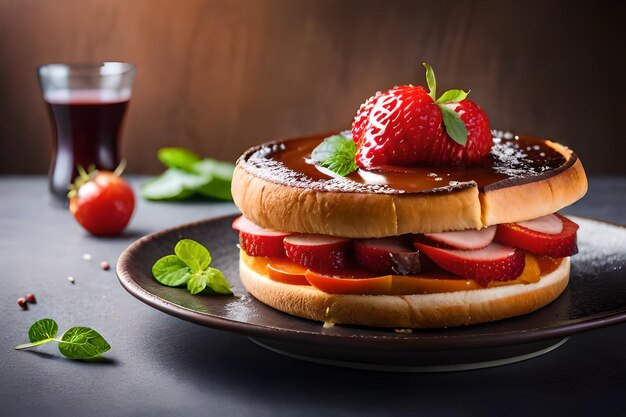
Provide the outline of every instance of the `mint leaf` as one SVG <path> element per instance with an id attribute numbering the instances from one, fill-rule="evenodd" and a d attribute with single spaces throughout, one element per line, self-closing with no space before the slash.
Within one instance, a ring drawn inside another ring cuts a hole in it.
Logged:
<path id="1" fill-rule="evenodd" d="M 226 295 L 232 295 L 231 285 L 228 282 L 222 272 L 215 268 L 209 267 L 205 273 L 206 282 L 208 287 L 214 291 L 219 294 Z"/>
<path id="2" fill-rule="evenodd" d="M 461 119 L 459 114 L 455 110 L 451 109 L 445 105 L 441 104 L 439 106 L 440 110 L 441 109 L 443 120 L 444 125 L 448 134 L 453 140 L 461 145 L 465 145 L 467 141 L 468 131 L 464 123 Z"/>
<path id="3" fill-rule="evenodd" d="M 423 63 L 424 68 L 425 67 L 426 71 L 426 75 L 427 85 L 429 89 L 429 93 L 430 97 L 434 100 L 436 100 L 436 80 L 433 69 L 432 68 L 429 64 L 425 63 Z"/>
<path id="4" fill-rule="evenodd" d="M 192 171 L 199 174 L 206 174 L 228 181 L 232 180 L 232 176 L 235 168 L 234 164 L 209 158 L 205 158 L 195 163 L 191 167 Z"/>
<path id="5" fill-rule="evenodd" d="M 445 92 L 440 98 L 436 100 L 436 103 L 449 103 L 458 102 L 464 100 L 468 96 L 469 92 L 465 92 L 462 90 L 449 90 Z"/>
<path id="6" fill-rule="evenodd" d="M 194 190 L 197 193 L 207 197 L 228 201 L 232 201 L 231 188 L 232 177 L 235 167 L 232 163 L 206 158 L 192 165 L 192 170 L 198 174 L 211 177 L 210 181 Z"/>
<path id="7" fill-rule="evenodd" d="M 177 201 L 189 198 L 196 195 L 223 200 L 232 201 L 232 196 L 230 191 L 233 172 L 235 168 L 234 164 L 209 158 L 202 159 L 195 153 L 187 149 L 170 147 L 158 150 L 158 158 L 169 168 L 161 175 L 144 183 L 141 188 L 141 196 L 145 199 L 155 201 Z"/>
<path id="8" fill-rule="evenodd" d="M 207 183 L 201 187 L 195 189 L 195 192 L 203 196 L 215 199 L 228 201 L 232 201 L 231 186 L 231 180 L 226 181 L 217 177 L 213 177 L 212 180 Z"/>
<path id="9" fill-rule="evenodd" d="M 38 342 L 47 339 L 54 339 L 58 331 L 58 326 L 56 322 L 52 319 L 48 318 L 44 318 L 37 321 L 29 328 L 28 334 L 30 342 Z"/>
<path id="10" fill-rule="evenodd" d="M 191 170 L 193 164 L 197 162 L 201 159 L 196 153 L 184 148 L 169 147 L 160 149 L 157 153 L 158 159 L 169 168 L 175 168 L 187 171 Z"/>
<path id="11" fill-rule="evenodd" d="M 104 352 L 108 351 L 111 347 L 99 333 L 92 329 L 85 327 L 72 327 L 63 335 L 59 344 L 59 351 L 65 356 L 72 359 L 89 359 L 100 356 Z"/>
<path id="12" fill-rule="evenodd" d="M 342 133 L 325 138 L 323 142 L 312 151 L 310 161 L 328 169 L 341 176 L 345 176 L 355 171 L 358 167 L 355 161 L 356 149 L 356 145 L 351 136 L 347 131 Z"/>
<path id="13" fill-rule="evenodd" d="M 168 255 L 159 259 L 152 267 L 152 273 L 155 279 L 162 284 L 169 286 L 179 286 L 188 282 L 192 274 L 191 270 L 177 255 Z"/>
<path id="14" fill-rule="evenodd" d="M 211 159 L 204 159 L 192 163 L 184 170 L 177 168 L 170 168 L 159 176 L 144 183 L 141 188 L 141 196 L 145 199 L 155 201 L 176 201 L 185 199 L 197 194 L 211 198 L 232 201 L 231 188 L 232 175 L 235 165 L 230 163 Z"/>
<path id="15" fill-rule="evenodd" d="M 204 291 L 207 294 L 213 294 L 232 295 L 231 287 L 221 271 L 215 268 L 208 267 L 212 260 L 209 251 L 202 245 L 190 239 L 182 239 L 175 246 L 175 255 L 168 255 L 163 257 L 156 261 L 152 268 L 152 273 L 155 279 L 164 285 L 173 286 L 177 286 L 187 284 L 187 290 L 194 295 Z"/>
<path id="16" fill-rule="evenodd" d="M 347 155 L 343 154 L 337 154 L 319 164 L 321 166 L 327 168 L 332 171 L 341 176 L 346 176 L 358 169 L 358 166 L 354 160 L 354 156 Z"/>
<path id="17" fill-rule="evenodd" d="M 176 244 L 174 251 L 177 257 L 189 267 L 192 271 L 196 272 L 205 270 L 211 262 L 211 257 L 207 249 L 196 241 L 189 239 L 182 239 Z"/>
<path id="18" fill-rule="evenodd" d="M 175 201 L 185 199 L 190 197 L 194 194 L 196 190 L 206 186 L 214 179 L 208 175 L 200 175 L 193 173 L 187 172 L 174 168 L 170 168 L 161 175 L 144 183 L 141 187 L 140 194 L 144 199 L 156 201 Z"/>
<path id="19" fill-rule="evenodd" d="M 352 145 L 349 145 L 346 137 L 342 134 L 338 134 L 326 138 L 312 151 L 311 155 L 311 159 L 316 162 L 320 162 L 326 160 L 330 158 L 338 152 L 350 147 Z M 354 143 L 351 139 L 348 141 Z"/>
<path id="20" fill-rule="evenodd" d="M 37 321 L 31 326 L 28 332 L 29 339 L 31 343 L 22 344 L 15 347 L 16 350 L 20 350 L 30 348 L 54 341 L 58 330 L 58 325 L 53 319 L 45 318 Z"/>
<path id="21" fill-rule="evenodd" d="M 187 283 L 187 289 L 190 293 L 194 295 L 204 290 L 207 285 L 207 280 L 205 276 L 205 271 L 200 271 L 194 273 L 191 277 Z"/>
<path id="22" fill-rule="evenodd" d="M 59 339 L 55 338 L 59 328 L 57 324 L 53 319 L 45 318 L 34 323 L 30 328 L 28 334 L 31 342 L 14 347 L 18 350 L 30 348 L 46 343 L 54 341 L 59 342 L 59 351 L 65 356 L 71 359 L 88 359 L 96 357 L 109 350 L 110 346 L 102 336 L 94 330 L 86 327 L 74 327 L 70 329 Z"/>

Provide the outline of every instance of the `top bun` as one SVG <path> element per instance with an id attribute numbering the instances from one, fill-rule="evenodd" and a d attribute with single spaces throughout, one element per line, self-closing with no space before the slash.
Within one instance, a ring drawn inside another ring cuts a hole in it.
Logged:
<path id="1" fill-rule="evenodd" d="M 247 218 L 265 228 L 288 232 L 323 234 L 353 238 L 385 237 L 410 233 L 431 233 L 456 230 L 478 229 L 495 224 L 524 221 L 552 213 L 575 202 L 587 192 L 587 180 L 581 162 L 571 150 L 557 143 L 526 137 L 498 138 L 490 156 L 494 161 L 492 168 L 481 166 L 470 169 L 443 167 L 420 168 L 422 172 L 411 172 L 397 175 L 422 184 L 420 189 L 397 187 L 395 183 L 367 182 L 360 177 L 335 177 L 304 162 L 313 147 L 322 141 L 325 136 L 317 136 L 269 143 L 249 149 L 239 159 L 233 176 L 232 193 L 235 203 Z M 446 177 L 447 184 L 441 186 L 443 177 Z"/>

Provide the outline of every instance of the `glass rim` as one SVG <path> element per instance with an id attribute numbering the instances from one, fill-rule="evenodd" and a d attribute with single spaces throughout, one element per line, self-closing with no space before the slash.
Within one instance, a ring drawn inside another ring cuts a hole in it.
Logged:
<path id="1" fill-rule="evenodd" d="M 38 75 L 42 76 L 42 70 L 53 67 L 64 68 L 71 70 L 91 70 L 103 67 L 112 64 L 120 67 L 120 71 L 111 73 L 100 74 L 92 73 L 88 74 L 84 73 L 83 74 L 77 73 L 72 74 L 72 76 L 83 77 L 87 76 L 91 77 L 94 76 L 103 77 L 114 76 L 119 77 L 136 71 L 136 65 L 132 63 L 117 61 L 103 61 L 99 62 L 79 62 L 71 63 L 53 62 L 41 65 L 38 66 L 36 70 Z"/>

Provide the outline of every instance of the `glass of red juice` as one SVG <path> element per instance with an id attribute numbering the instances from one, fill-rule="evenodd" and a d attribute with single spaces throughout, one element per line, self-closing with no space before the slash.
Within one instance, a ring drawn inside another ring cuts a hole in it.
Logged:
<path id="1" fill-rule="evenodd" d="M 135 65 L 121 62 L 104 62 L 91 64 L 48 64 L 37 68 L 38 76 L 50 117 L 53 133 L 53 149 L 49 173 L 49 186 L 52 193 L 66 199 L 70 185 L 78 175 L 78 166 L 82 166 L 86 171 L 89 167 L 112 171 L 120 164 L 120 134 L 125 113 L 129 103 L 136 72 Z"/>

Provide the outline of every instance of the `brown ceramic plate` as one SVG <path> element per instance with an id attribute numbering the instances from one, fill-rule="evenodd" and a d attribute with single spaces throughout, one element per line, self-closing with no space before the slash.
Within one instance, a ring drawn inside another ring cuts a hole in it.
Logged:
<path id="1" fill-rule="evenodd" d="M 406 334 L 392 330 L 345 326 L 324 327 L 319 323 L 286 315 L 263 304 L 247 294 L 239 279 L 238 264 L 237 233 L 230 228 L 234 215 L 180 226 L 143 237 L 123 252 L 118 262 L 117 274 L 124 288 L 141 301 L 168 314 L 209 327 L 247 335 L 263 346 L 288 355 L 327 363 L 400 367 L 395 370 L 433 370 L 431 366 L 454 366 L 443 370 L 473 368 L 511 362 L 545 353 L 563 342 L 564 338 L 582 332 L 626 321 L 626 227 L 584 218 L 573 218 L 579 225 L 579 254 L 572 258 L 571 280 L 567 289 L 556 301 L 536 312 L 523 316 L 487 324 L 448 329 L 418 330 Z M 157 259 L 172 252 L 177 241 L 182 238 L 193 239 L 208 247 L 214 260 L 212 265 L 222 270 L 234 287 L 235 296 L 192 296 L 186 289 L 166 287 L 155 281 L 151 274 L 151 267 Z"/>

